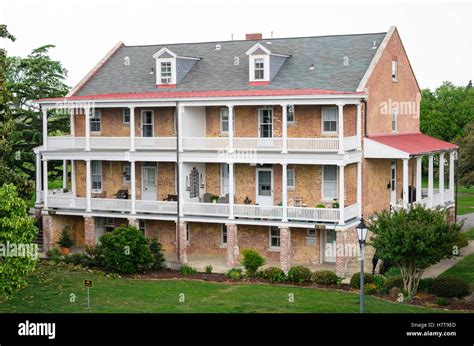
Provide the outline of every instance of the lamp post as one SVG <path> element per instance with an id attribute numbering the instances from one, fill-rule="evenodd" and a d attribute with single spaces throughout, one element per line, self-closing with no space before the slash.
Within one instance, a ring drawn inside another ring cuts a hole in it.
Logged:
<path id="1" fill-rule="evenodd" d="M 356 226 L 357 233 L 360 247 L 360 252 L 361 258 L 360 263 L 360 313 L 364 313 L 364 252 L 365 242 L 367 234 L 367 227 L 364 222 L 363 218 L 361 218 L 359 225 Z"/>

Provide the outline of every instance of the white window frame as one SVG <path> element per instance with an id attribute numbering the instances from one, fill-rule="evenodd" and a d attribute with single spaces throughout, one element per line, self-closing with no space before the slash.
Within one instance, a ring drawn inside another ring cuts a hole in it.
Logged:
<path id="1" fill-rule="evenodd" d="M 252 82 L 268 82 L 270 79 L 270 56 L 268 55 L 264 55 L 258 54 L 260 55 L 249 55 L 249 81 Z M 264 72 L 263 79 L 256 79 L 255 76 L 255 61 L 258 59 L 262 59 L 264 65 L 263 70 Z"/>
<path id="2" fill-rule="evenodd" d="M 276 226 L 269 226 L 269 249 L 274 250 L 279 250 L 281 246 L 281 245 L 280 241 L 281 237 L 280 236 L 280 229 Z M 278 242 L 280 245 L 276 246 L 273 246 L 272 243 L 272 239 L 274 238 L 278 239 Z M 272 229 L 274 229 L 278 230 L 278 235 L 272 235 Z"/>
<path id="3" fill-rule="evenodd" d="M 287 105 L 287 123 L 290 124 L 294 124 L 296 122 L 295 115 L 295 107 L 292 103 L 291 105 Z M 290 114 L 292 117 L 291 121 L 290 119 Z"/>
<path id="4" fill-rule="evenodd" d="M 228 240 L 228 233 L 226 224 L 221 224 L 221 246 L 227 246 Z M 225 237 L 225 241 L 224 243 L 224 239 Z"/>
<path id="5" fill-rule="evenodd" d="M 323 165 L 322 168 L 322 187 L 321 192 L 323 201 L 331 201 L 338 200 L 339 198 L 339 167 L 335 165 Z M 335 183 L 336 185 L 336 197 L 330 196 L 331 197 L 325 196 L 325 183 L 326 183 L 325 179 L 325 175 L 324 173 L 325 167 L 335 167 L 336 171 L 336 180 L 334 181 L 330 181 L 330 183 Z"/>
<path id="6" fill-rule="evenodd" d="M 262 57 L 258 57 L 260 58 L 255 58 L 253 62 L 254 64 L 254 80 L 258 81 L 266 79 L 265 78 L 265 59 Z M 258 77 L 257 75 L 258 73 Z"/>
<path id="7" fill-rule="evenodd" d="M 99 110 L 94 110 L 94 116 L 90 118 L 90 125 L 91 133 L 100 134 L 101 132 L 102 127 L 101 118 L 101 111 Z M 92 130 L 93 124 L 93 123 L 98 124 L 99 128 L 99 130 Z"/>
<path id="8" fill-rule="evenodd" d="M 123 165 L 123 182 L 126 183 L 131 183 L 131 164 L 127 163 Z M 129 173 L 128 176 L 129 179 L 127 181 L 127 176 L 126 172 L 128 168 Z"/>
<path id="9" fill-rule="evenodd" d="M 263 108 L 258 108 L 257 112 L 258 120 L 258 138 L 274 138 L 275 130 L 275 115 L 273 109 L 273 107 L 261 107 Z M 271 111 L 271 116 L 272 122 L 271 120 L 272 136 L 270 137 L 261 137 L 261 128 L 262 124 L 261 119 L 261 113 L 266 110 Z"/>
<path id="10" fill-rule="evenodd" d="M 229 171 L 229 165 L 225 163 L 221 163 L 220 166 L 220 178 L 221 196 L 224 196 L 229 193 L 229 186 L 230 182 Z M 227 173 L 227 187 L 228 191 L 227 192 L 224 190 L 224 186 L 225 176 L 224 178 L 225 167 L 227 167 L 228 168 Z"/>
<path id="11" fill-rule="evenodd" d="M 339 112 L 338 107 L 322 107 L 321 114 L 321 133 L 324 134 L 329 134 L 333 135 L 338 133 L 339 127 L 339 122 L 338 118 L 339 118 L 338 110 Z M 329 110 L 336 110 L 336 120 L 335 118 L 336 126 L 336 130 L 334 131 L 325 131 L 324 126 L 325 121 L 332 122 L 334 121 L 332 120 L 325 120 L 325 112 Z"/>
<path id="12" fill-rule="evenodd" d="M 392 81 L 397 82 L 398 80 L 398 61 L 396 60 L 392 60 L 391 69 L 391 73 Z"/>
<path id="13" fill-rule="evenodd" d="M 124 108 L 123 109 L 123 124 L 128 125 L 130 125 L 130 119 L 131 115 L 130 108 L 126 107 Z M 127 120 L 126 122 L 126 117 L 128 116 L 128 122 Z M 125 113 L 128 111 L 128 115 Z"/>
<path id="14" fill-rule="evenodd" d="M 157 70 L 156 72 L 157 78 L 156 83 L 157 81 L 157 85 L 175 85 L 176 83 L 176 59 L 174 58 L 158 58 L 160 59 L 156 59 L 156 66 Z M 171 70 L 171 74 L 169 82 L 163 82 L 162 79 L 162 70 L 161 72 L 162 63 L 170 63 Z"/>
<path id="15" fill-rule="evenodd" d="M 92 193 L 101 193 L 103 190 L 103 172 L 102 161 L 98 160 L 92 160 L 91 163 L 91 189 Z M 96 189 L 92 188 L 94 182 L 93 179 L 94 176 L 96 176 L 100 177 L 100 189 Z M 94 170 L 93 167 L 95 163 L 99 165 L 100 174 L 98 173 L 94 174 Z"/>
<path id="16" fill-rule="evenodd" d="M 190 224 L 188 221 L 186 224 L 186 241 L 189 242 L 190 242 Z"/>
<path id="17" fill-rule="evenodd" d="M 290 190 L 295 190 L 296 188 L 296 173 L 294 168 L 288 168 L 287 171 L 287 188 Z M 293 177 L 293 184 L 291 184 L 289 183 L 290 177 L 290 172 L 292 173 Z"/>
<path id="18" fill-rule="evenodd" d="M 317 237 L 317 232 L 315 228 L 311 228 L 309 229 L 308 230 L 308 234 L 307 232 L 308 237 Z"/>
<path id="19" fill-rule="evenodd" d="M 220 133 L 223 134 L 228 134 L 229 130 L 229 110 L 227 107 L 224 107 L 220 108 Z M 227 130 L 224 130 L 223 127 L 223 123 L 224 123 L 227 122 Z M 227 116 L 227 120 L 224 120 L 225 116 Z"/>
<path id="20" fill-rule="evenodd" d="M 148 138 L 153 138 L 155 135 L 154 116 L 154 110 L 144 109 L 140 111 L 140 129 L 141 137 L 143 137 L 143 117 L 146 111 L 147 112 L 151 112 L 152 116 L 151 115 L 152 123 L 151 121 L 152 129 L 152 137 L 145 137 Z"/>
<path id="21" fill-rule="evenodd" d="M 397 109 L 396 107 L 392 107 L 391 114 L 391 129 L 392 133 L 396 133 L 397 132 L 398 120 L 398 114 Z"/>

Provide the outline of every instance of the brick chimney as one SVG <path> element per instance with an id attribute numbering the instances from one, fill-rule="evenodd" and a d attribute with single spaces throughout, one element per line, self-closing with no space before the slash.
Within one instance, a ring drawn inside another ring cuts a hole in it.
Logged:
<path id="1" fill-rule="evenodd" d="M 262 38 L 262 33 L 250 33 L 246 34 L 246 40 L 261 40 Z"/>

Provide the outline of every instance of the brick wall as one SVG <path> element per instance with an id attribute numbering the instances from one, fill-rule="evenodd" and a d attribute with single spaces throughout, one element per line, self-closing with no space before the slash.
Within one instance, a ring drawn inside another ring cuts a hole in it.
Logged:
<path id="1" fill-rule="evenodd" d="M 159 243 L 161 243 L 163 251 L 169 253 L 176 253 L 176 222 L 172 221 L 150 220 L 146 220 L 146 229 L 145 234 L 147 238 L 156 238 Z"/>
<path id="2" fill-rule="evenodd" d="M 366 219 L 368 218 L 377 212 L 390 207 L 390 189 L 386 187 L 390 180 L 390 172 L 391 160 L 381 159 L 365 159 L 363 162 L 363 186 L 364 186 L 362 198 L 363 204 L 363 214 Z"/>
<path id="3" fill-rule="evenodd" d="M 318 264 L 320 263 L 320 250 L 321 232 L 322 231 L 318 230 L 315 240 L 315 244 L 308 244 L 307 240 L 308 236 L 308 229 L 300 228 L 291 228 L 291 260 L 293 264 L 297 263 Z"/>
<path id="4" fill-rule="evenodd" d="M 74 245 L 77 246 L 84 245 L 84 219 L 82 216 L 60 215 L 49 215 L 45 217 L 50 219 L 48 227 L 50 227 L 51 231 L 51 238 L 47 241 L 50 241 L 53 246 L 56 245 L 59 240 L 62 231 L 65 227 L 69 227 L 71 237 L 74 241 Z"/>
<path id="5" fill-rule="evenodd" d="M 238 225 L 237 233 L 238 237 L 238 245 L 241 251 L 245 249 L 249 248 L 253 249 L 257 251 L 264 257 L 268 260 L 273 261 L 279 262 L 280 258 L 280 251 L 269 250 L 269 226 Z"/>
<path id="6" fill-rule="evenodd" d="M 202 223 L 190 222 L 190 240 L 187 249 L 187 255 L 201 255 L 218 256 L 227 257 L 227 250 L 226 246 L 221 246 L 221 224 L 209 223 Z"/>

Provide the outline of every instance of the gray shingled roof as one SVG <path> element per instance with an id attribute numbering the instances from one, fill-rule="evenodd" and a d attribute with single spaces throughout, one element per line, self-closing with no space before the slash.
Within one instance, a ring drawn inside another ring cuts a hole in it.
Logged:
<path id="1" fill-rule="evenodd" d="M 252 89 L 303 89 L 308 88 L 343 91 L 355 91 L 377 50 L 372 47 L 380 45 L 386 33 L 375 33 L 371 34 L 344 35 L 313 37 L 274 39 L 265 39 L 258 41 L 232 41 L 142 46 L 122 46 L 98 72 L 75 95 L 86 95 L 116 93 L 171 91 L 167 89 L 156 89 L 156 74 L 150 74 L 151 67 L 156 68 L 153 54 L 164 46 L 180 56 L 197 57 L 201 58 L 173 91 L 247 90 Z M 248 85 L 248 56 L 244 53 L 257 42 L 260 42 L 272 52 L 291 55 L 283 65 L 269 85 L 252 87 Z M 124 56 L 130 56 L 130 65 L 124 65 Z M 349 65 L 345 66 L 343 62 L 345 56 L 349 57 Z M 234 65 L 234 57 L 239 57 L 239 66 Z M 215 50 L 216 43 L 221 45 L 221 50 Z M 309 70 L 311 63 L 315 66 L 315 70 Z"/>

